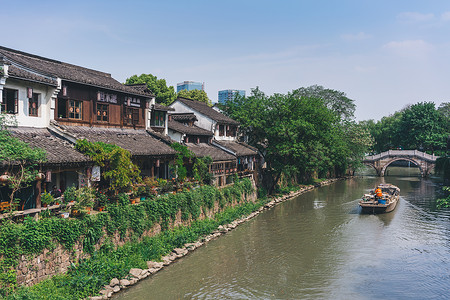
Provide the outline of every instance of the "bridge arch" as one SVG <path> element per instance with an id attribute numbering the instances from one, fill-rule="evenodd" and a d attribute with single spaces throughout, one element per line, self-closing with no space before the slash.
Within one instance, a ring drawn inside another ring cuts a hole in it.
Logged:
<path id="1" fill-rule="evenodd" d="M 398 157 L 400 158 L 395 158 L 386 163 L 381 169 L 380 176 L 385 176 L 385 172 L 388 167 L 394 162 L 399 161 L 408 161 L 412 163 L 418 168 L 419 168 L 421 176 L 424 177 L 424 171 L 420 163 L 417 161 L 411 158 L 403 157 Z"/>
<path id="2" fill-rule="evenodd" d="M 379 175 L 380 177 L 380 172 L 379 168 L 376 167 L 374 163 L 369 162 L 365 161 L 363 161 L 363 164 L 370 167 L 374 169 L 378 177 Z"/>
<path id="3" fill-rule="evenodd" d="M 368 166 L 373 167 L 377 172 L 377 176 L 384 176 L 386 170 L 389 165 L 396 161 L 408 161 L 412 163 L 418 167 L 422 177 L 428 176 L 431 171 L 435 168 L 436 160 L 440 157 L 433 154 L 429 154 L 416 150 L 389 150 L 378 154 L 372 155 L 368 155 L 364 158 L 363 163 Z"/>

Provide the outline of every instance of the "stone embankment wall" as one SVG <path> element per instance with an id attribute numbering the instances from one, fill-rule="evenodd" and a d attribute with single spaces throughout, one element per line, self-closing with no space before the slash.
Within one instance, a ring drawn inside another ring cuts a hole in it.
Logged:
<path id="1" fill-rule="evenodd" d="M 71 264 L 78 262 L 80 258 L 86 258 L 90 256 L 83 252 L 83 246 L 80 241 L 74 245 L 73 249 L 68 250 L 58 243 L 54 249 L 46 249 L 38 255 L 30 256 L 22 256 L 16 269 L 17 275 L 17 284 L 22 285 L 31 286 L 51 276 L 66 272 Z M 203 210 L 198 219 L 212 218 L 217 213 L 221 211 L 219 204 L 215 202 L 214 208 L 209 210 Z M 141 238 L 154 236 L 160 232 L 161 228 L 160 224 L 155 223 L 150 230 L 145 231 L 141 236 Z M 179 211 L 176 216 L 175 220 L 168 226 L 172 228 L 181 225 L 189 225 L 192 220 L 182 221 L 181 216 L 181 211 Z M 118 231 L 111 240 L 117 246 L 122 246 L 130 239 L 121 239 Z M 254 190 L 251 194 L 247 196 L 247 201 L 255 202 L 258 199 L 254 182 L 252 180 Z M 96 249 L 99 249 L 105 239 L 103 238 L 96 244 Z M 238 205 L 236 201 L 227 205 L 228 207 Z"/>

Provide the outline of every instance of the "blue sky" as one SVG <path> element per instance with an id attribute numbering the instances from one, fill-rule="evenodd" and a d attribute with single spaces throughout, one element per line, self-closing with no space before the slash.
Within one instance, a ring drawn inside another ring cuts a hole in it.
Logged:
<path id="1" fill-rule="evenodd" d="M 249 95 L 251 88 L 258 86 L 267 94 L 286 93 L 294 89 L 315 84 L 345 92 L 357 104 L 356 115 L 357 120 L 378 119 L 419 101 L 449 102 L 450 86 L 450 1 L 428 0 L 390 1 L 344 0 L 288 1 L 247 0 L 209 1 L 84 1 L 0 1 L 0 15 L 3 25 L 0 45 L 86 67 L 110 73 L 121 82 L 135 74 L 150 73 L 166 80 L 170 86 L 186 80 L 205 82 L 206 91 L 213 102 L 217 101 L 217 92 L 222 89 L 244 89 Z"/>

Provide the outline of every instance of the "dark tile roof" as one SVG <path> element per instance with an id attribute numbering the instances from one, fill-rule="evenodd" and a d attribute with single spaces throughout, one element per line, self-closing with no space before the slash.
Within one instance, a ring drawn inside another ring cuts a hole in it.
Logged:
<path id="1" fill-rule="evenodd" d="M 197 157 L 201 157 L 210 156 L 213 160 L 215 162 L 219 161 L 223 161 L 236 160 L 236 158 L 232 155 L 220 149 L 219 148 L 206 143 L 192 144 L 194 143 L 185 143 L 189 150 L 191 150 Z"/>
<path id="2" fill-rule="evenodd" d="M 168 121 L 168 128 L 174 131 L 189 135 L 204 136 L 213 136 L 212 132 L 199 127 L 195 125 L 192 127 L 184 125 L 181 123 L 177 121 Z"/>
<path id="3" fill-rule="evenodd" d="M 153 94 L 148 88 L 147 84 L 143 83 L 144 84 L 126 84 L 126 86 L 130 87 L 139 92 L 148 94 L 150 96 L 154 96 Z"/>
<path id="4" fill-rule="evenodd" d="M 235 141 L 222 141 L 214 140 L 214 143 L 216 143 L 221 146 L 230 150 L 235 153 L 236 153 L 237 156 L 246 156 L 257 155 L 258 153 L 257 149 L 244 143 Z"/>
<path id="5" fill-rule="evenodd" d="M 129 151 L 134 156 L 147 156 L 170 155 L 176 154 L 176 151 L 164 143 L 151 136 L 146 130 L 123 129 L 117 128 L 104 128 L 96 127 L 74 126 L 66 126 L 58 125 L 62 130 L 78 139 L 82 139 L 84 138 L 92 142 L 102 142 L 116 145 Z"/>
<path id="6" fill-rule="evenodd" d="M 162 134 L 149 128 L 148 130 L 147 128 L 147 133 L 151 135 L 153 137 L 169 145 L 176 142 L 176 141 L 171 138 L 167 135 Z"/>
<path id="7" fill-rule="evenodd" d="M 194 113 L 173 113 L 169 115 L 174 119 L 172 120 L 179 121 L 198 121 L 198 120 Z"/>
<path id="8" fill-rule="evenodd" d="M 179 97 L 177 100 L 200 113 L 206 116 L 219 123 L 226 124 L 231 124 L 236 125 L 240 124 L 238 122 L 219 112 L 208 106 L 206 103 L 189 99 Z"/>
<path id="9" fill-rule="evenodd" d="M 38 73 L 42 76 L 58 77 L 64 80 L 85 84 L 130 94 L 148 97 L 152 96 L 150 93 L 125 85 L 112 78 L 110 74 L 86 68 L 39 56 L 15 50 L 0 46 L 0 56 L 3 56 L 5 60 L 13 66 L 20 69 Z M 31 79 L 25 76 L 24 79 Z"/>
<path id="10" fill-rule="evenodd" d="M 153 106 L 153 107 L 155 110 L 168 111 L 175 111 L 175 109 L 171 107 L 163 105 L 156 103 Z"/>
<path id="11" fill-rule="evenodd" d="M 31 81 L 47 84 L 54 86 L 58 85 L 57 79 L 46 76 L 39 75 L 35 73 L 19 68 L 15 66 L 11 65 L 8 69 L 8 76 L 13 77 L 30 80 Z"/>
<path id="12" fill-rule="evenodd" d="M 8 129 L 12 135 L 25 142 L 32 147 L 40 148 L 46 151 L 47 155 L 47 160 L 45 164 L 62 164 L 85 163 L 91 162 L 90 161 L 89 157 L 85 156 L 76 150 L 74 148 L 72 144 L 52 134 L 48 129 L 44 128 L 18 127 Z"/>

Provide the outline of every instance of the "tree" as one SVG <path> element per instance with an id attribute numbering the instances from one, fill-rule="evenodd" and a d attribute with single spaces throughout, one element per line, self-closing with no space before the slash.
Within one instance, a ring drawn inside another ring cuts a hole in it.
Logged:
<path id="1" fill-rule="evenodd" d="M 238 97 L 227 102 L 225 110 L 232 118 L 240 122 L 242 132 L 248 136 L 250 144 L 258 148 L 262 154 L 268 166 L 268 171 L 272 179 L 269 185 L 269 192 L 272 192 L 283 173 L 291 178 L 296 177 L 303 181 L 309 181 L 312 177 L 343 174 L 348 166 L 351 152 L 345 138 L 341 120 L 337 114 L 326 106 L 324 102 L 317 99 L 300 96 L 296 91 L 286 94 L 275 94 L 268 97 L 256 87 L 249 97 Z"/>
<path id="2" fill-rule="evenodd" d="M 157 77 L 151 74 L 141 74 L 140 76 L 134 75 L 126 79 L 126 84 L 147 84 L 148 89 L 155 94 L 155 101 L 161 104 L 168 105 L 172 103 L 176 98 L 176 94 L 173 86 L 167 86 L 165 79 L 157 79 Z"/>
<path id="3" fill-rule="evenodd" d="M 399 134 L 406 149 L 416 149 L 433 152 L 437 150 L 443 150 L 446 146 L 446 141 L 449 133 L 445 129 L 446 125 L 445 125 L 443 116 L 437 111 L 433 102 L 420 102 L 413 105 L 403 111 L 398 127 Z"/>
<path id="4" fill-rule="evenodd" d="M 330 89 L 326 89 L 322 86 L 315 85 L 308 87 L 302 87 L 298 89 L 291 92 L 298 97 L 302 97 L 320 99 L 324 102 L 326 106 L 337 114 L 341 119 L 346 120 L 351 120 L 354 116 L 356 105 L 354 104 L 354 100 L 348 98 L 345 93 L 340 91 Z"/>
<path id="5" fill-rule="evenodd" d="M 0 165 L 3 164 L 6 168 L 5 174 L 8 178 L 7 185 L 11 190 L 10 195 L 10 206 L 11 210 L 15 199 L 15 195 L 18 191 L 31 185 L 31 183 L 35 181 L 38 174 L 38 163 L 43 163 L 46 159 L 46 153 L 43 149 L 30 147 L 28 144 L 12 136 L 7 129 L 8 122 L 5 115 L 1 113 L 0 118 Z"/>
<path id="6" fill-rule="evenodd" d="M 202 90 L 189 90 L 191 91 L 186 90 L 182 90 L 180 91 L 179 91 L 177 96 L 180 97 L 186 98 L 198 101 L 203 102 L 209 105 L 210 106 L 212 106 L 211 100 L 208 97 L 206 92 Z"/>

